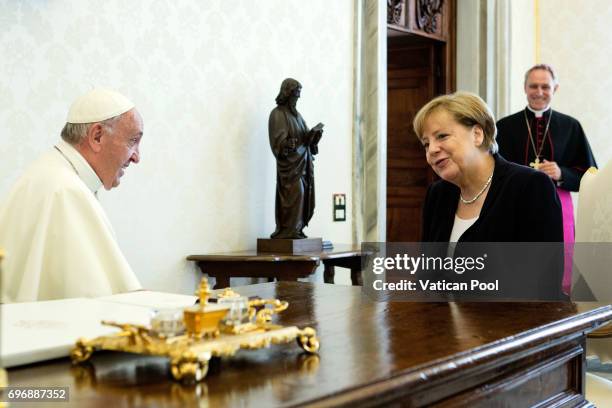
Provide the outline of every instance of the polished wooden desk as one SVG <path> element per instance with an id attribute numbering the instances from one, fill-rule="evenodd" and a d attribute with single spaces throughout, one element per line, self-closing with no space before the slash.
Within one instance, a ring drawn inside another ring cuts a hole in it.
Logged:
<path id="1" fill-rule="evenodd" d="M 254 250 L 203 255 L 189 255 L 186 260 L 194 261 L 203 273 L 215 278 L 215 289 L 230 287 L 230 277 L 250 277 L 276 279 L 280 281 L 295 281 L 299 278 L 304 278 L 312 274 L 322 261 L 324 265 L 324 283 L 334 283 L 335 267 L 342 267 L 351 269 L 351 280 L 353 285 L 361 285 L 362 281 L 361 270 L 361 250 L 359 246 L 345 245 L 336 245 L 334 249 L 314 252 L 308 252 L 296 255 L 258 252 Z"/>
<path id="2" fill-rule="evenodd" d="M 413 406 L 525 407 L 542 403 L 561 407 L 590 406 L 584 402 L 585 333 L 612 319 L 612 306 L 586 305 L 592 309 L 580 313 L 572 303 L 412 303 L 406 302 L 376 303 L 363 296 L 358 287 L 294 282 L 276 282 L 240 288 L 240 293 L 288 300 L 291 306 L 276 319 L 282 324 L 315 327 L 322 346 L 318 356 L 304 355 L 296 344 L 279 345 L 263 350 L 239 352 L 233 359 L 216 360 L 204 382 L 196 386 L 183 386 L 168 379 L 168 363 L 162 359 L 110 353 L 94 354 L 91 365 L 71 367 L 67 358 L 8 370 L 10 386 L 70 386 L 70 406 L 105 407 L 204 407 L 246 406 L 265 407 L 307 405 L 314 406 Z"/>

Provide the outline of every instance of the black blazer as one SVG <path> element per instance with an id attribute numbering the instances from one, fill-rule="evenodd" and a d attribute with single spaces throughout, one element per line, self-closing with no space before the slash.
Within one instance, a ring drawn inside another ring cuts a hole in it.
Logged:
<path id="1" fill-rule="evenodd" d="M 547 175 L 528 167 L 508 162 L 499 155 L 494 154 L 495 164 L 493 178 L 478 219 L 460 238 L 459 242 L 563 242 L 562 209 L 553 183 Z M 460 191 L 458 187 L 444 180 L 439 180 L 429 186 L 424 204 L 422 236 L 422 242 L 448 242 L 453 227 Z"/>

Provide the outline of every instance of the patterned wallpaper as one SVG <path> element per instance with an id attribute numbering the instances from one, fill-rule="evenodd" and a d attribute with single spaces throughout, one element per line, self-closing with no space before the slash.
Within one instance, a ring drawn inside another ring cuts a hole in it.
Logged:
<path id="1" fill-rule="evenodd" d="M 555 97 L 554 104 L 561 111 L 575 117 L 581 122 L 593 149 L 600 168 L 612 159 L 612 145 L 610 135 L 612 124 L 612 107 L 610 103 L 610 94 L 612 90 L 612 77 L 609 73 L 612 65 L 612 27 L 609 23 L 612 19 L 612 2 L 605 0 L 574 1 L 570 0 L 539 0 L 540 10 L 541 40 L 540 48 L 542 61 L 552 64 L 557 71 L 560 81 L 560 87 Z"/>
<path id="2" fill-rule="evenodd" d="M 609 131 L 612 126 L 612 107 L 610 103 L 610 94 L 612 90 L 612 78 L 609 73 L 612 62 L 612 27 L 610 23 L 612 16 L 612 2 L 605 0 L 592 0 L 581 2 L 576 2 L 569 0 L 540 0 L 541 50 L 541 61 L 552 64 L 556 71 L 560 81 L 560 86 L 555 98 L 555 105 L 560 111 L 570 114 L 580 121 L 588 138 L 600 169 L 606 165 L 612 166 L 612 145 Z M 612 207 L 600 204 L 610 201 L 611 196 L 610 187 L 598 182 L 601 187 L 599 205 L 589 209 L 590 204 L 586 205 L 587 210 L 578 221 L 583 221 L 593 228 L 588 232 L 583 227 L 580 239 L 596 241 L 610 240 L 609 221 L 612 215 L 609 211 Z M 604 229 L 596 227 L 604 225 Z"/>
<path id="3" fill-rule="evenodd" d="M 511 48 L 510 86 L 509 92 L 510 96 L 510 109 L 509 113 L 513 113 L 525 108 L 526 104 L 526 96 L 524 90 L 524 74 L 528 68 L 535 64 L 535 13 L 534 0 L 513 0 L 510 4 L 511 8 L 510 35 Z"/>
<path id="4" fill-rule="evenodd" d="M 612 160 L 612 145 L 606 132 L 612 125 L 612 116 L 608 98 L 612 85 L 612 77 L 606 74 L 612 64 L 612 26 L 608 23 L 612 18 L 612 3 L 608 0 L 592 0 L 581 2 L 569 0 L 537 0 L 539 11 L 539 19 L 536 23 L 536 0 L 513 0 L 509 3 L 511 12 L 509 28 L 510 38 L 510 113 L 525 108 L 526 102 L 523 85 L 525 71 L 536 62 L 536 48 L 539 49 L 540 61 L 553 64 L 560 79 L 560 88 L 553 101 L 553 107 L 578 119 L 584 127 L 600 167 Z M 474 13 L 480 3 L 476 0 L 461 0 L 459 11 L 458 40 L 458 52 L 463 51 L 463 55 L 457 55 L 458 61 L 470 61 L 477 58 L 477 51 L 473 49 L 478 42 L 476 26 L 479 18 Z M 457 67 L 458 83 L 462 88 L 477 92 L 477 68 L 468 69 Z M 536 44 L 536 25 L 538 21 L 540 30 L 540 43 Z M 508 0 L 490 0 L 489 6 L 498 5 Z"/>
<path id="5" fill-rule="evenodd" d="M 291 75 L 302 82 L 303 89 L 298 108 L 311 127 L 321 120 L 326 126 L 315 165 L 317 184 L 317 208 L 307 234 L 338 242 L 351 242 L 351 186 L 353 83 L 353 2 L 349 0 L 327 1 L 274 0 L 250 1 L 192 0 L 122 1 L 114 0 L 26 1 L 0 0 L 0 200 L 28 163 L 57 140 L 71 100 L 94 85 L 116 88 L 133 99 L 144 118 L 145 134 L 141 147 L 141 163 L 128 169 L 119 188 L 101 194 L 100 199 L 108 213 L 127 258 L 146 288 L 191 293 L 196 278 L 195 268 L 184 260 L 187 254 L 254 248 L 256 238 L 269 235 L 274 228 L 275 163 L 268 145 L 267 121 L 282 79 Z M 347 192 L 347 223 L 332 223 L 331 193 Z"/>

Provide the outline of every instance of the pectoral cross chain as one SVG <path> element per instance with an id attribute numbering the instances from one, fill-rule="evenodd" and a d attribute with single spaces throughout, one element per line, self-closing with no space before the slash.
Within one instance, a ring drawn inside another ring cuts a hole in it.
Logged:
<path id="1" fill-rule="evenodd" d="M 530 163 L 529 162 L 529 166 L 537 170 L 541 164 L 539 157 L 542 153 L 545 142 L 546 137 L 548 133 L 549 128 L 553 112 L 550 109 L 550 114 L 544 132 L 542 142 L 538 150 L 536 147 L 536 143 L 532 134 L 531 127 L 529 121 L 527 117 L 527 107 L 524 112 L 524 116 L 527 129 L 528 130 L 529 140 L 535 156 L 535 161 Z"/>

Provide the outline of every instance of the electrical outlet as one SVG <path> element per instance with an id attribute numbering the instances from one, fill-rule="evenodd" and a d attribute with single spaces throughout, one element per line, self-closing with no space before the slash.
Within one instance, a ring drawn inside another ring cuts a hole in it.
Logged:
<path id="1" fill-rule="evenodd" d="M 346 194 L 342 193 L 333 194 L 333 221 L 346 221 Z"/>

